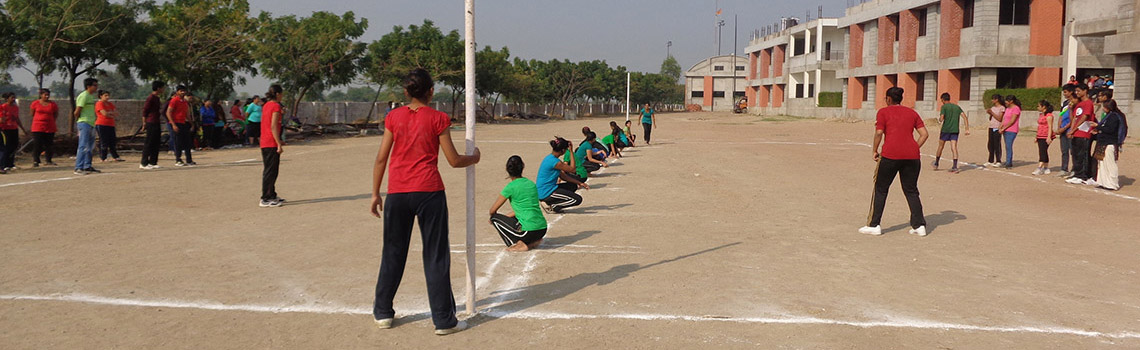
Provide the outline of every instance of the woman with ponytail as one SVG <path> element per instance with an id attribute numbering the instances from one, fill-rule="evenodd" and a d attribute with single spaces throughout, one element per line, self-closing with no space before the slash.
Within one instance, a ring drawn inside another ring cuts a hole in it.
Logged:
<path id="1" fill-rule="evenodd" d="M 1102 108 L 1107 111 L 1106 116 L 1099 123 L 1093 124 L 1097 131 L 1097 147 L 1093 155 L 1099 162 L 1099 169 L 1096 176 L 1096 182 L 1101 188 L 1114 191 L 1120 188 L 1118 163 L 1120 150 L 1127 135 L 1128 128 L 1125 114 L 1119 108 L 1115 100 L 1109 99 L 1104 102 Z"/>
<path id="2" fill-rule="evenodd" d="M 573 175 L 576 170 L 574 166 L 561 161 L 560 157 L 567 153 L 571 145 L 569 141 L 557 136 L 555 140 L 549 141 L 553 151 L 545 157 L 540 165 L 536 179 L 537 193 L 540 200 L 549 206 L 550 212 L 561 213 L 563 209 L 580 205 L 583 198 L 575 193 L 578 188 L 590 189 L 585 180 Z M 559 178 L 565 182 L 558 183 Z"/>
<path id="3" fill-rule="evenodd" d="M 999 129 L 1002 133 L 1005 143 L 1005 152 L 1006 160 L 1003 165 L 1007 169 L 1013 167 L 1013 144 L 1019 131 L 1019 127 L 1021 111 L 1021 103 L 1017 97 L 1012 95 L 1005 96 L 1005 108 L 1002 123 Z"/>
<path id="4" fill-rule="evenodd" d="M 285 200 L 280 198 L 276 191 L 275 184 L 278 176 L 280 161 L 280 157 L 283 152 L 284 143 L 281 136 L 281 121 L 283 117 L 283 112 L 280 102 L 283 89 L 280 85 L 275 84 L 270 86 L 269 90 L 266 94 L 262 112 L 266 119 L 260 126 L 261 130 L 260 146 L 263 160 L 262 194 L 259 207 L 279 207 L 284 204 Z"/>
<path id="5" fill-rule="evenodd" d="M 525 165 L 520 156 L 514 155 L 507 160 L 506 170 L 511 181 L 502 190 L 496 201 L 490 209 L 490 222 L 506 245 L 508 251 L 526 251 L 537 248 L 541 243 L 547 231 L 547 223 L 540 207 L 536 184 L 522 175 Z M 499 214 L 498 210 L 509 200 L 513 212 L 510 216 Z"/>

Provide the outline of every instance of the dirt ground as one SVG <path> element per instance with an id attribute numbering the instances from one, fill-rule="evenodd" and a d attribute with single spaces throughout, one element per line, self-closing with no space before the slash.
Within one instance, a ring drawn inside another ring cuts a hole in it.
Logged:
<path id="1" fill-rule="evenodd" d="M 280 208 L 257 208 L 261 166 L 257 149 L 198 152 L 196 168 L 173 168 L 171 157 L 163 154 L 158 172 L 137 170 L 138 153 L 125 155 L 129 162 L 102 166 L 104 175 L 73 176 L 69 166 L 21 170 L 0 177 L 0 348 L 172 349 L 335 348 L 557 348 L 976 349 L 1063 349 L 1140 348 L 1140 241 L 1139 157 L 1126 149 L 1121 166 L 1123 189 L 1115 193 L 1067 184 L 1055 176 L 1032 176 L 1037 150 L 1028 134 L 1016 140 L 1017 167 L 1007 171 L 969 167 L 959 175 L 923 168 L 920 185 L 930 236 L 908 236 L 906 203 L 896 184 L 886 208 L 883 237 L 864 236 L 855 231 L 866 222 L 874 164 L 869 147 L 873 124 L 700 113 L 661 115 L 652 147 L 636 147 L 592 179 L 582 206 L 547 218 L 552 224 L 542 250 L 508 254 L 486 220 L 487 210 L 507 180 L 503 166 L 509 155 L 523 155 L 531 179 L 554 134 L 576 139 L 582 125 L 604 130 L 609 119 L 482 125 L 477 129 L 484 160 L 477 166 L 477 315 L 469 318 L 472 329 L 446 337 L 432 336 L 417 238 L 398 298 L 396 328 L 376 330 L 370 314 L 381 245 L 381 222 L 368 214 L 371 165 L 381 139 L 376 136 L 314 141 L 285 148 L 278 191 L 291 202 Z M 464 170 L 443 168 L 451 212 L 452 280 L 460 311 L 464 308 Z M 985 161 L 984 131 L 963 137 L 962 162 Z M 937 142 L 928 142 L 923 153 L 933 154 Z M 452 133 L 461 146 L 462 130 Z"/>

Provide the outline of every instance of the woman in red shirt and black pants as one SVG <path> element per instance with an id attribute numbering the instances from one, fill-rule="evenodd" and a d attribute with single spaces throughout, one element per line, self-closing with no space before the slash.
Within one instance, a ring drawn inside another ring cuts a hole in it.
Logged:
<path id="1" fill-rule="evenodd" d="M 263 107 L 263 117 L 265 118 L 261 124 L 262 133 L 263 137 L 260 138 L 260 146 L 263 159 L 263 170 L 262 193 L 259 207 L 279 207 L 286 201 L 278 196 L 275 185 L 279 172 L 280 158 L 284 143 L 281 137 L 280 128 L 283 112 L 280 102 L 283 89 L 280 85 L 271 85 L 265 97 L 265 103 Z"/>
<path id="2" fill-rule="evenodd" d="M 438 170 L 438 155 L 441 149 L 452 168 L 463 168 L 479 163 L 480 155 L 478 148 L 472 155 L 458 155 L 451 138 L 449 116 L 428 106 L 434 93 L 434 83 L 428 72 L 422 69 L 414 69 L 404 80 L 405 93 L 412 101 L 408 105 L 391 111 L 384 120 L 385 130 L 381 146 L 374 165 L 371 211 L 374 216 L 383 218 L 383 250 L 376 291 L 373 313 L 376 324 L 381 329 L 390 328 L 394 319 L 393 299 L 402 278 L 408 254 L 413 222 L 418 219 L 422 238 L 424 268 L 432 317 L 436 335 L 446 335 L 466 329 L 466 323 L 457 320 L 454 298 L 450 282 L 450 256 L 447 202 L 443 182 Z M 381 199 L 380 190 L 386 171 L 389 173 L 387 201 Z"/>
<path id="3" fill-rule="evenodd" d="M 874 194 L 867 225 L 859 230 L 863 234 L 882 235 L 880 224 L 890 185 L 898 175 L 911 212 L 910 225 L 912 229 L 908 232 L 921 236 L 926 236 L 925 222 L 917 184 L 921 168 L 920 149 L 929 136 L 921 117 L 911 108 L 899 105 L 903 99 L 904 89 L 897 87 L 892 87 L 886 91 L 886 99 L 888 106 L 878 111 L 876 119 L 876 129 L 873 147 L 873 159 L 878 162 L 875 175 Z M 919 135 L 918 141 L 913 138 L 915 130 Z M 882 153 L 878 150 L 882 143 Z"/>

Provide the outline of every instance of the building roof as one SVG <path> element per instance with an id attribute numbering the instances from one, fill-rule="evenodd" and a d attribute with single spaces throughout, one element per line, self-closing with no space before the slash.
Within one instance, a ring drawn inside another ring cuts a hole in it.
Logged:
<path id="1" fill-rule="evenodd" d="M 743 56 L 725 55 L 720 56 L 713 56 L 699 61 L 686 71 L 686 76 L 704 76 L 711 72 L 709 66 L 714 62 L 728 64 L 732 64 L 733 59 L 735 56 L 737 65 L 743 65 L 747 66 L 748 62 L 748 58 Z M 730 68 L 723 71 L 719 71 L 714 75 L 732 76 L 732 72 L 734 68 Z M 746 72 L 745 70 L 736 75 L 741 76 L 745 76 Z"/>

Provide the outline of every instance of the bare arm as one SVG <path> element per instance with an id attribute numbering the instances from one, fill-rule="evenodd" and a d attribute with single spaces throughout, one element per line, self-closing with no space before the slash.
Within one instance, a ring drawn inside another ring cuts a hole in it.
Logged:
<path id="1" fill-rule="evenodd" d="M 394 140 L 394 133 L 390 130 L 386 129 L 383 137 L 381 146 L 374 163 L 372 190 L 372 201 L 370 207 L 372 215 L 379 218 L 383 209 L 382 199 L 380 195 L 380 188 L 386 171 L 389 156 Z"/>
<path id="2" fill-rule="evenodd" d="M 586 158 L 587 162 L 595 163 L 600 165 L 604 167 L 608 167 L 608 164 L 606 162 L 595 159 L 596 151 L 595 153 L 592 148 L 587 150 L 587 156 Z"/>
<path id="3" fill-rule="evenodd" d="M 573 183 L 577 185 L 581 188 L 590 189 L 589 185 L 583 182 L 579 181 L 573 177 L 569 176 L 570 175 L 566 172 L 560 172 L 560 178 L 564 181 L 569 183 Z"/>
<path id="4" fill-rule="evenodd" d="M 482 154 L 477 147 L 472 155 L 460 155 L 456 150 L 453 142 L 451 138 L 450 130 L 446 130 L 439 135 L 439 140 L 440 146 L 450 166 L 454 168 L 464 168 L 478 163 Z"/>
<path id="5" fill-rule="evenodd" d="M 966 135 L 970 135 L 970 131 L 969 120 L 968 114 L 964 111 L 961 116 L 961 119 L 964 124 L 965 132 Z"/>
<path id="6" fill-rule="evenodd" d="M 496 201 L 491 207 L 490 211 L 489 216 L 492 216 L 497 213 L 500 208 L 506 203 L 507 199 L 501 195 L 499 195 Z"/>
<path id="7" fill-rule="evenodd" d="M 1016 113 L 1013 117 L 1009 124 L 1003 123 L 1001 128 L 998 130 L 1004 132 L 1007 128 L 1012 127 L 1019 124 L 1020 113 Z M 1013 131 L 1016 132 L 1018 131 Z"/>
<path id="8" fill-rule="evenodd" d="M 929 138 L 929 134 L 926 128 L 925 127 L 916 129 L 919 134 L 919 138 L 917 141 L 918 146 L 921 148 Z"/>
<path id="9" fill-rule="evenodd" d="M 174 132 L 178 132 L 179 128 L 175 122 L 173 117 L 173 113 L 168 101 L 168 104 L 166 112 L 166 117 Z"/>
<path id="10" fill-rule="evenodd" d="M 577 170 L 573 166 L 563 162 L 559 162 L 555 165 L 555 169 L 565 172 L 573 172 Z"/>
<path id="11" fill-rule="evenodd" d="M 283 152 L 283 142 L 280 136 L 281 128 L 275 127 L 271 127 L 271 133 L 274 140 L 277 145 L 277 151 L 279 154 Z M 278 111 L 271 114 L 270 126 L 279 125 L 278 123 L 282 120 L 282 113 Z"/>
<path id="12" fill-rule="evenodd" d="M 876 129 L 874 136 L 872 148 L 873 152 L 873 161 L 879 161 L 880 157 L 879 149 L 883 139 L 884 131 Z"/>

